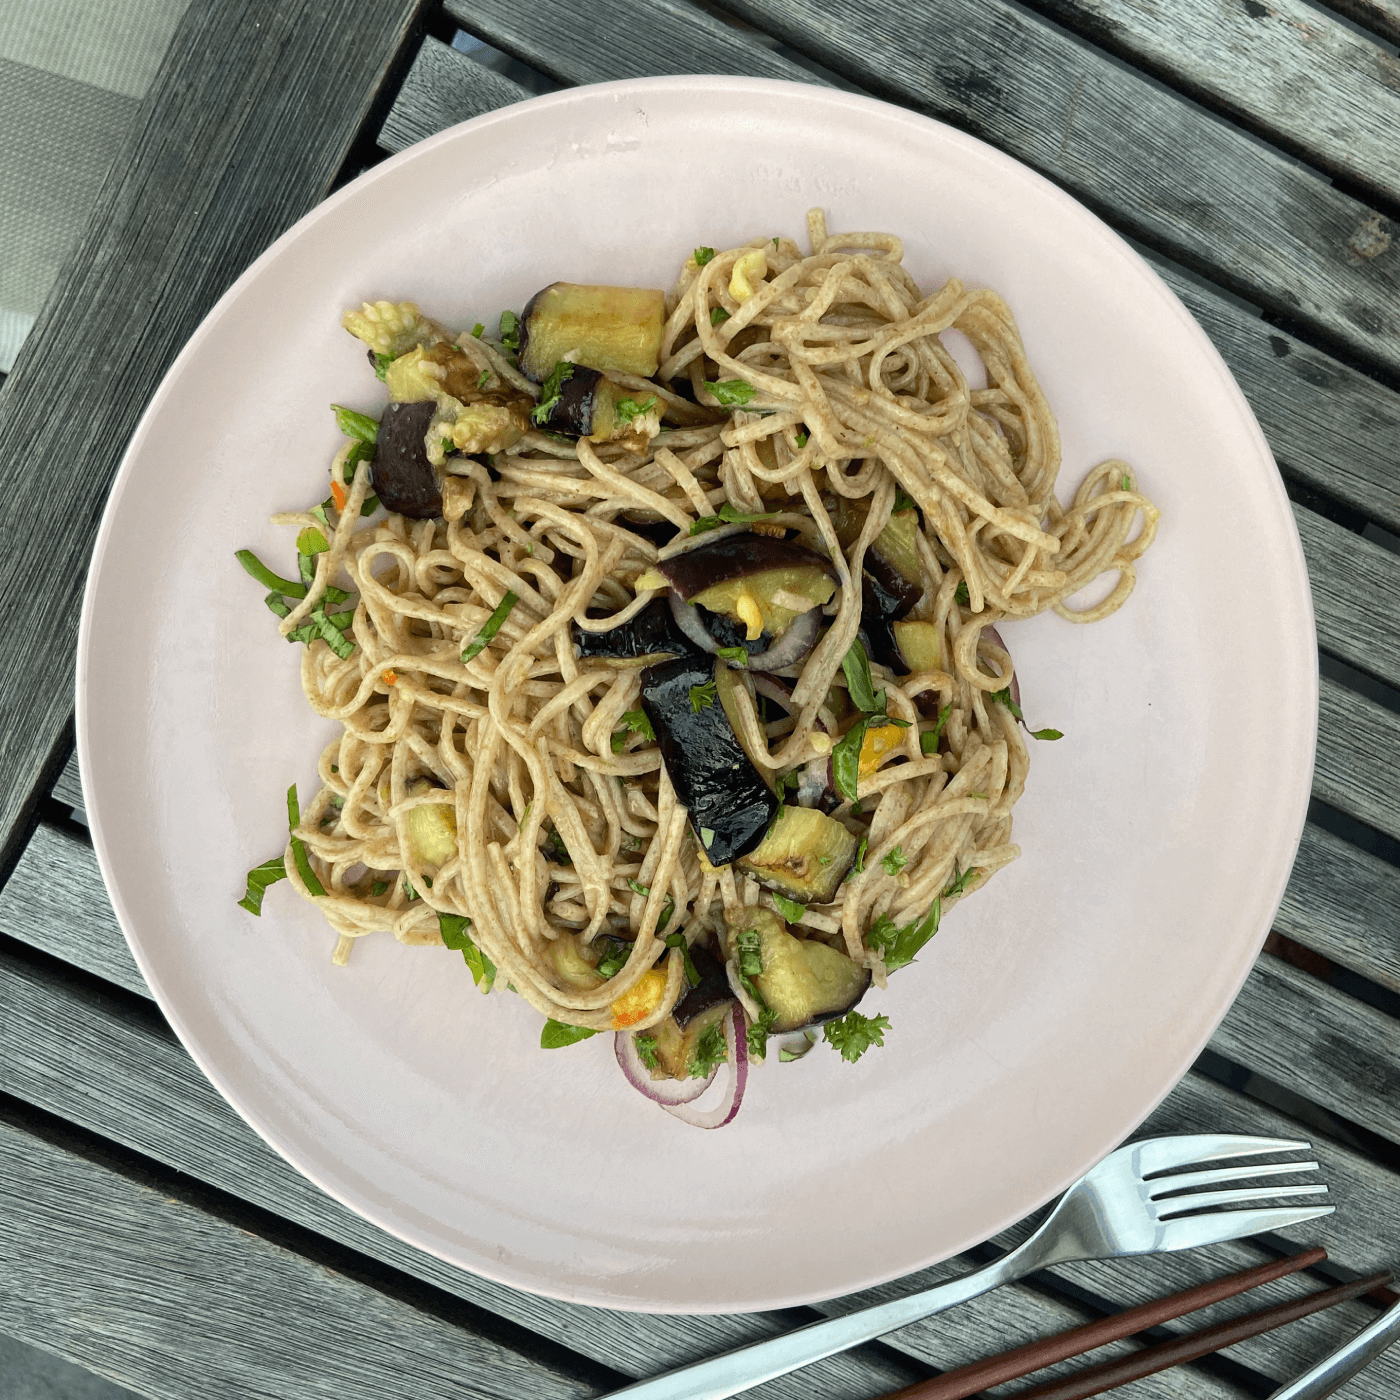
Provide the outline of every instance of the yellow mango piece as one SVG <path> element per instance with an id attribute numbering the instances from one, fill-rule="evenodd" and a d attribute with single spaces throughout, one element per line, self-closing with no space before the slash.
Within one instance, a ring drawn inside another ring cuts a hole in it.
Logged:
<path id="1" fill-rule="evenodd" d="M 611 1004 L 614 1030 L 621 1030 L 637 1024 L 653 1013 L 660 1004 L 665 994 L 667 978 L 663 970 L 654 967 L 647 972 L 631 990 L 625 993 Z"/>
<path id="2" fill-rule="evenodd" d="M 903 728 L 890 723 L 876 725 L 873 721 L 865 732 L 859 759 L 858 771 L 861 778 L 869 778 L 885 759 L 898 748 L 903 741 Z"/>

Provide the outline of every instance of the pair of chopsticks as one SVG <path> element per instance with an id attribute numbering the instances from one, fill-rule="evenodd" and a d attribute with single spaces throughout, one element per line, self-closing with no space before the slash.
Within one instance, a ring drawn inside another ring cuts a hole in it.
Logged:
<path id="1" fill-rule="evenodd" d="M 959 1400 L 1187 1314 L 1326 1260 L 1326 1250 L 1315 1248 L 1171 1295 L 915 1384 L 888 1395 L 883 1400 Z M 1007 1400 L 1081 1400 L 1208 1354 L 1377 1289 L 1392 1281 L 1390 1272 L 1383 1272 L 1152 1345 L 1130 1354 L 1021 1391 Z"/>

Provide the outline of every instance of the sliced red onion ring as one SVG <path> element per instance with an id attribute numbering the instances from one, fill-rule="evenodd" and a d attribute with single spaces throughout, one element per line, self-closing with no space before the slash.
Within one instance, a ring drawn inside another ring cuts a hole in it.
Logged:
<path id="1" fill-rule="evenodd" d="M 1010 656 L 1010 652 L 1000 634 L 994 626 L 988 626 L 982 629 L 982 635 L 986 636 Z M 1010 698 L 1016 706 L 1020 707 L 1020 695 L 1019 682 L 1014 670 L 1013 662 L 1013 670 L 1009 686 Z"/>
<path id="2" fill-rule="evenodd" d="M 718 1072 L 718 1066 L 707 1078 L 678 1080 L 668 1078 L 654 1079 L 636 1049 L 634 1032 L 623 1030 L 615 1034 L 615 1055 L 629 1083 L 648 1099 L 664 1107 L 687 1103 L 697 1098 L 709 1087 Z"/>
<path id="3" fill-rule="evenodd" d="M 685 1104 L 662 1104 L 666 1111 L 682 1121 L 694 1126 L 709 1129 L 722 1127 L 732 1120 L 741 1106 L 748 1074 L 747 1031 L 743 1010 L 736 1000 L 724 1022 L 727 1053 L 727 1084 L 722 1101 L 710 1110 L 696 1110 Z"/>
<path id="4" fill-rule="evenodd" d="M 822 614 L 820 607 L 813 607 L 803 613 L 798 614 L 779 638 L 763 652 L 751 654 L 749 666 L 767 671 L 778 670 L 793 665 L 804 658 L 815 646 L 820 629 Z"/>
<path id="5" fill-rule="evenodd" d="M 698 608 L 694 605 L 686 602 L 673 590 L 668 596 L 669 605 L 677 625 L 689 640 L 706 652 L 712 654 L 718 651 L 719 643 L 711 635 L 702 620 Z"/>

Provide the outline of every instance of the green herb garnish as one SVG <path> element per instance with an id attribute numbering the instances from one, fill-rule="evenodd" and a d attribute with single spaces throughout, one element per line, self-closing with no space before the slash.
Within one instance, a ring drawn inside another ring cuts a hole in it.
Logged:
<path id="1" fill-rule="evenodd" d="M 382 880 L 377 880 L 372 883 L 371 892 L 373 898 L 381 897 L 389 890 L 389 883 Z"/>
<path id="2" fill-rule="evenodd" d="M 884 857 L 881 863 L 886 873 L 892 878 L 897 876 L 908 864 L 907 857 L 903 854 L 901 846 L 897 845 Z"/>
<path id="3" fill-rule="evenodd" d="M 746 667 L 748 663 L 748 653 L 746 648 L 742 646 L 717 648 L 716 655 L 741 667 Z"/>
<path id="4" fill-rule="evenodd" d="M 654 729 L 644 710 L 636 709 L 625 712 L 621 717 L 622 728 L 614 732 L 610 739 L 613 753 L 620 753 L 624 748 L 629 733 L 640 733 L 647 741 L 654 741 L 656 737 Z"/>
<path id="5" fill-rule="evenodd" d="M 507 349 L 513 352 L 519 352 L 519 318 L 513 311 L 502 311 L 499 320 L 499 338 L 502 345 Z"/>
<path id="6" fill-rule="evenodd" d="M 1064 737 L 1062 731 L 1052 728 L 1045 728 L 1037 731 L 1028 731 L 1031 737 L 1038 740 L 1047 741 L 1057 740 Z"/>
<path id="7" fill-rule="evenodd" d="M 264 600 L 266 606 L 280 618 L 285 618 L 290 615 L 291 610 L 280 593 L 275 591 L 267 594 Z"/>
<path id="8" fill-rule="evenodd" d="M 698 713 L 712 706 L 717 696 L 717 683 L 712 680 L 701 685 L 689 687 L 689 700 L 693 712 Z"/>
<path id="9" fill-rule="evenodd" d="M 727 1057 L 727 1046 L 722 1024 L 717 1022 L 710 1025 L 701 1033 L 687 1068 L 691 1078 L 708 1078 Z"/>
<path id="10" fill-rule="evenodd" d="M 761 936 L 756 928 L 750 928 L 741 932 L 737 937 L 738 967 L 741 974 L 748 977 L 753 977 L 763 974 L 763 963 L 761 949 Z"/>
<path id="11" fill-rule="evenodd" d="M 726 309 L 721 306 L 716 306 L 711 309 L 710 318 L 712 326 L 718 326 L 730 318 L 730 314 Z"/>
<path id="12" fill-rule="evenodd" d="M 345 435 L 371 445 L 377 443 L 379 424 L 377 420 L 342 406 L 331 404 L 336 417 L 337 425 Z"/>
<path id="13" fill-rule="evenodd" d="M 955 590 L 954 598 L 958 605 L 966 607 L 970 605 L 970 596 L 967 584 L 965 580 L 960 582 Z"/>
<path id="14" fill-rule="evenodd" d="M 888 973 L 910 964 L 920 950 L 937 932 L 941 916 L 941 899 L 935 899 L 931 908 L 922 920 L 915 920 L 902 927 L 897 927 L 887 914 L 882 914 L 871 927 L 866 936 L 867 946 L 881 955 Z"/>
<path id="15" fill-rule="evenodd" d="M 385 380 L 388 366 L 393 362 L 395 356 L 375 352 L 373 356 L 374 362 L 374 371 L 376 376 L 381 382 Z"/>
<path id="16" fill-rule="evenodd" d="M 758 393 L 754 386 L 743 380 L 736 379 L 714 382 L 702 380 L 702 384 L 714 397 L 720 406 L 729 407 L 743 407 L 748 405 Z"/>
<path id="17" fill-rule="evenodd" d="M 627 881 L 628 886 L 634 894 L 645 899 L 649 897 L 651 892 L 650 887 L 642 884 L 635 879 L 629 878 Z"/>
<path id="18" fill-rule="evenodd" d="M 293 834 L 290 840 L 295 865 L 302 880 L 308 891 L 315 897 L 324 897 L 326 892 L 311 866 L 306 848 L 302 840 Z M 296 786 L 292 783 L 287 792 L 287 805 L 289 830 L 293 832 L 300 824 L 299 803 Z"/>
<path id="19" fill-rule="evenodd" d="M 856 1011 L 851 1011 L 838 1020 L 828 1022 L 824 1028 L 824 1038 L 841 1052 L 842 1059 L 855 1063 L 871 1046 L 884 1046 L 883 1033 L 891 1027 L 888 1017 L 882 1014 L 869 1019 Z"/>
<path id="20" fill-rule="evenodd" d="M 800 449 L 805 448 L 809 440 L 809 433 L 805 430 L 798 430 L 795 436 L 796 445 Z"/>
<path id="21" fill-rule="evenodd" d="M 799 923 L 805 915 L 806 911 L 804 906 L 796 901 L 774 892 L 771 896 L 778 912 L 790 923 Z"/>
<path id="22" fill-rule="evenodd" d="M 465 917 L 439 912 L 438 916 L 440 933 L 445 946 L 461 952 L 475 984 L 485 992 L 489 992 L 493 986 L 497 970 L 491 959 L 474 944 L 467 931 L 471 925 L 471 920 Z"/>
<path id="23" fill-rule="evenodd" d="M 484 369 L 479 377 L 477 386 L 479 391 L 484 389 L 493 377 L 493 372 L 489 369 Z"/>
<path id="24" fill-rule="evenodd" d="M 654 395 L 640 402 L 630 398 L 624 398 L 617 401 L 614 410 L 616 421 L 625 426 L 633 424 L 637 418 L 644 416 L 655 407 L 657 400 Z"/>
<path id="25" fill-rule="evenodd" d="M 990 694 L 992 699 L 1008 708 L 1016 720 L 1023 721 L 1023 715 L 1019 706 L 1011 696 L 1009 687 Z"/>
<path id="26" fill-rule="evenodd" d="M 603 943 L 602 955 L 596 968 L 597 975 L 605 979 L 609 979 L 617 975 L 627 963 L 631 950 L 631 945 L 620 940 L 606 939 Z"/>
<path id="27" fill-rule="evenodd" d="M 283 857 L 278 856 L 249 871 L 246 880 L 246 892 L 244 898 L 238 901 L 238 905 L 260 917 L 263 898 L 266 891 L 272 884 L 286 878 L 285 862 Z"/>
<path id="28" fill-rule="evenodd" d="M 934 730 L 922 732 L 920 738 L 920 744 L 921 752 L 926 755 L 932 755 L 937 753 L 940 736 L 952 709 L 951 702 L 941 709 Z"/>
<path id="29" fill-rule="evenodd" d="M 689 535 L 694 536 L 719 528 L 727 524 L 748 524 L 773 518 L 776 513 L 746 513 L 740 512 L 726 502 L 716 515 L 701 517 L 690 526 Z"/>
<path id="30" fill-rule="evenodd" d="M 562 1023 L 552 1019 L 547 1019 L 541 1033 L 540 1044 L 541 1048 L 548 1049 L 562 1048 L 598 1034 L 594 1029 Z"/>
<path id="31" fill-rule="evenodd" d="M 480 339 L 484 333 L 484 324 L 479 322 L 474 325 L 471 335 L 475 338 Z"/>
<path id="32" fill-rule="evenodd" d="M 884 713 L 883 690 L 878 697 L 874 690 L 868 657 L 860 640 L 856 639 L 851 645 L 842 662 L 849 694 L 853 704 L 865 714 Z"/>
<path id="33" fill-rule="evenodd" d="M 854 803 L 857 799 L 857 789 L 859 778 L 859 762 L 865 735 L 869 722 L 868 718 L 862 718 L 849 730 L 833 748 L 831 756 L 833 781 L 838 792 L 849 801 Z"/>
<path id="34" fill-rule="evenodd" d="M 517 595 L 512 591 L 507 591 L 501 602 L 482 626 L 471 643 L 461 653 L 462 664 L 467 664 L 481 652 L 497 634 L 506 619 L 519 600 Z"/>
<path id="35" fill-rule="evenodd" d="M 892 511 L 892 515 L 917 508 L 916 503 L 902 487 L 897 487 Z"/>
<path id="36" fill-rule="evenodd" d="M 969 869 L 960 873 L 942 892 L 940 899 L 951 899 L 962 894 L 970 882 L 973 876 L 980 873 L 980 868 L 971 866 Z"/>
<path id="37" fill-rule="evenodd" d="M 693 250 L 693 257 L 697 267 L 702 267 L 712 261 L 715 256 L 716 250 L 711 247 L 700 247 Z"/>
<path id="38" fill-rule="evenodd" d="M 656 1037 L 650 1034 L 644 1032 L 634 1034 L 633 1043 L 639 1058 L 645 1067 L 650 1070 L 656 1069 L 659 1064 L 659 1060 Z"/>
<path id="39" fill-rule="evenodd" d="M 803 1034 L 805 1043 L 801 1049 L 791 1048 L 785 1045 L 779 1052 L 779 1063 L 785 1063 L 799 1060 L 809 1053 L 816 1041 L 816 1031 L 810 1029 Z"/>
<path id="40" fill-rule="evenodd" d="M 682 952 L 687 980 L 691 987 L 697 986 L 701 979 L 697 968 L 692 958 L 688 944 L 683 931 L 664 936 L 663 941 L 668 948 L 676 949 Z"/>
<path id="41" fill-rule="evenodd" d="M 560 401 L 563 385 L 573 374 L 575 366 L 572 362 L 562 360 L 557 362 L 542 385 L 540 402 L 530 413 L 531 420 L 537 425 L 544 425 Z"/>
<path id="42" fill-rule="evenodd" d="M 306 595 L 306 585 L 279 577 L 265 566 L 251 550 L 237 550 L 235 556 L 246 572 L 262 585 L 288 597 L 301 598 Z"/>

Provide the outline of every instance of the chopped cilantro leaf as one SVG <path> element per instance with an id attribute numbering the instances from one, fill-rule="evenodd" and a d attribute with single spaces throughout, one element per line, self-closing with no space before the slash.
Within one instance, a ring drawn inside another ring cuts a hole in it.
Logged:
<path id="1" fill-rule="evenodd" d="M 273 884 L 286 877 L 284 857 L 278 856 L 267 861 L 247 873 L 245 897 L 236 903 L 255 915 L 260 916 L 264 892 Z"/>
<path id="2" fill-rule="evenodd" d="M 951 702 L 941 709 L 934 730 L 923 732 L 920 736 L 920 742 L 921 752 L 927 755 L 937 754 L 940 736 L 951 711 L 952 707 Z"/>
<path id="3" fill-rule="evenodd" d="M 374 352 L 373 356 L 374 362 L 374 371 L 377 377 L 381 382 L 385 380 L 387 369 L 395 357 L 390 355 Z"/>
<path id="4" fill-rule="evenodd" d="M 746 667 L 748 663 L 748 653 L 746 648 L 742 646 L 717 648 L 716 655 L 741 667 Z"/>
<path id="5" fill-rule="evenodd" d="M 519 317 L 513 312 L 508 310 L 501 312 L 499 320 L 499 339 L 504 347 L 513 352 L 519 352 Z"/>
<path id="6" fill-rule="evenodd" d="M 638 418 L 644 416 L 654 408 L 657 402 L 657 398 L 653 395 L 640 402 L 631 398 L 624 398 L 616 401 L 614 412 L 616 421 L 624 426 L 631 425 Z"/>
<path id="7" fill-rule="evenodd" d="M 958 605 L 965 607 L 970 606 L 970 596 L 967 584 L 965 580 L 960 582 L 955 590 L 954 598 Z"/>
<path id="8" fill-rule="evenodd" d="M 742 513 L 726 502 L 720 509 L 717 515 L 702 517 L 692 524 L 689 531 L 692 537 L 721 527 L 726 524 L 744 524 L 771 519 L 775 513 Z"/>
<path id="9" fill-rule="evenodd" d="M 804 1042 L 801 1049 L 790 1046 L 784 1046 L 779 1053 L 780 1064 L 799 1060 L 809 1053 L 816 1041 L 816 1033 L 814 1029 L 804 1032 Z"/>
<path id="10" fill-rule="evenodd" d="M 901 846 L 897 845 L 883 858 L 881 863 L 886 873 L 892 877 L 896 877 L 908 864 L 907 857 L 903 854 Z"/>
<path id="11" fill-rule="evenodd" d="M 494 375 L 490 369 L 484 369 L 479 377 L 477 387 L 479 391 L 485 388 Z"/>
<path id="12" fill-rule="evenodd" d="M 689 700 L 693 712 L 697 713 L 712 706 L 717 696 L 717 683 L 712 680 L 701 685 L 689 687 Z"/>
<path id="13" fill-rule="evenodd" d="M 762 1059 L 766 1057 L 766 1048 L 769 1030 L 777 1014 L 764 1006 L 757 1021 L 749 1022 L 746 1035 L 749 1056 L 753 1059 Z"/>
<path id="14" fill-rule="evenodd" d="M 611 745 L 613 753 L 620 753 L 624 749 L 628 733 L 640 733 L 647 741 L 654 741 L 656 737 L 653 726 L 643 710 L 636 709 L 625 712 L 621 717 L 622 727 L 611 735 Z"/>
<path id="15" fill-rule="evenodd" d="M 512 591 L 507 591 L 501 602 L 482 626 L 474 639 L 461 653 L 462 664 L 467 664 L 479 654 L 497 634 L 511 611 L 519 600 L 517 595 Z"/>
<path id="16" fill-rule="evenodd" d="M 703 267 L 713 260 L 716 250 L 711 247 L 697 247 L 692 254 L 697 267 Z"/>
<path id="17" fill-rule="evenodd" d="M 753 977 L 763 974 L 763 963 L 761 949 L 761 936 L 756 928 L 748 928 L 737 936 L 738 960 L 739 971 L 746 977 Z"/>
<path id="18" fill-rule="evenodd" d="M 712 326 L 718 326 L 730 318 L 730 314 L 726 309 L 721 306 L 716 306 L 711 309 L 710 318 Z"/>
<path id="19" fill-rule="evenodd" d="M 912 921 L 901 928 L 896 926 L 887 914 L 881 914 L 866 934 L 866 945 L 881 956 L 888 973 L 910 964 L 920 949 L 937 933 L 941 915 L 941 899 L 936 899 L 924 919 Z"/>
<path id="20" fill-rule="evenodd" d="M 796 445 L 800 449 L 805 448 L 809 440 L 809 433 L 804 429 L 798 431 L 795 436 Z"/>
<path id="21" fill-rule="evenodd" d="M 541 1048 L 549 1049 L 562 1048 L 598 1034 L 594 1029 L 561 1023 L 551 1018 L 547 1020 L 541 1033 L 540 1044 Z"/>
<path id="22" fill-rule="evenodd" d="M 779 913 L 790 923 L 797 923 L 801 921 L 806 912 L 803 905 L 782 895 L 774 893 L 771 897 Z"/>
<path id="23" fill-rule="evenodd" d="M 484 324 L 479 322 L 474 325 L 472 332 L 473 338 L 481 339 L 484 333 Z"/>
<path id="24" fill-rule="evenodd" d="M 369 444 L 377 443 L 379 424 L 377 420 L 342 406 L 331 404 L 336 417 L 337 425 L 345 435 Z"/>
<path id="25" fill-rule="evenodd" d="M 701 1033 L 687 1068 L 691 1078 L 708 1078 L 727 1057 L 726 1041 L 721 1021 L 710 1025 Z"/>
<path id="26" fill-rule="evenodd" d="M 380 897 L 388 891 L 389 887 L 389 883 L 382 880 L 377 880 L 373 882 L 371 890 L 372 897 Z"/>
<path id="27" fill-rule="evenodd" d="M 896 514 L 916 508 L 915 502 L 902 487 L 897 487 L 895 498 L 892 508 L 892 514 Z"/>
<path id="28" fill-rule="evenodd" d="M 754 386 L 743 380 L 736 379 L 721 381 L 702 381 L 703 385 L 714 397 L 719 405 L 725 407 L 744 407 L 752 401 L 757 392 Z"/>
<path id="29" fill-rule="evenodd" d="M 856 1011 L 851 1011 L 838 1020 L 828 1022 L 824 1028 L 824 1038 L 841 1052 L 842 1059 L 855 1063 L 871 1046 L 884 1046 L 883 1033 L 891 1027 L 888 1017 L 882 1014 L 869 1019 Z"/>
<path id="30" fill-rule="evenodd" d="M 639 1058 L 645 1067 L 650 1070 L 658 1068 L 659 1062 L 656 1037 L 648 1033 L 642 1032 L 633 1034 L 633 1044 Z"/>
<path id="31" fill-rule="evenodd" d="M 650 887 L 642 884 L 635 879 L 629 878 L 627 883 L 632 892 L 642 898 L 649 898 L 651 891 Z"/>
<path id="32" fill-rule="evenodd" d="M 557 362 L 542 385 L 540 402 L 530 413 L 531 421 L 540 427 L 544 425 L 559 403 L 564 383 L 573 375 L 575 364 L 562 360 Z"/>

